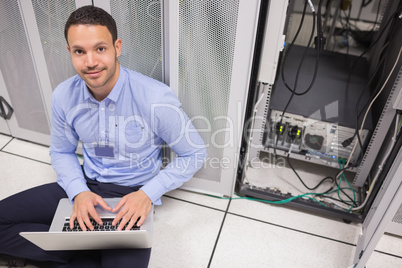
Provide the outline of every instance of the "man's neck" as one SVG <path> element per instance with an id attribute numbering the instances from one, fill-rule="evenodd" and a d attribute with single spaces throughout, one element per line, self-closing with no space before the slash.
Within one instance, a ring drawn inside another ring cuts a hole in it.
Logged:
<path id="1" fill-rule="evenodd" d="M 92 96 L 99 102 L 100 102 L 106 98 L 112 90 L 114 88 L 109 89 L 111 90 L 105 91 L 105 92 L 100 94 L 96 94 L 87 86 L 88 89 Z"/>

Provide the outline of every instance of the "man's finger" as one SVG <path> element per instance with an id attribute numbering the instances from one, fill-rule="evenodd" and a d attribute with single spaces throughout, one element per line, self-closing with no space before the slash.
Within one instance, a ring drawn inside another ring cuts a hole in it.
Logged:
<path id="1" fill-rule="evenodd" d="M 112 211 L 112 208 L 105 202 L 103 198 L 100 197 L 100 198 L 95 201 L 97 201 L 97 205 L 98 204 L 106 210 L 108 211 Z"/>
<path id="2" fill-rule="evenodd" d="M 74 227 L 74 223 L 76 218 L 77 218 L 75 214 L 74 214 L 70 216 L 70 229 L 73 229 Z"/>
<path id="3" fill-rule="evenodd" d="M 124 226 L 131 220 L 131 218 L 128 213 L 124 215 L 120 223 L 119 224 L 118 229 L 119 231 L 123 230 Z"/>
<path id="4" fill-rule="evenodd" d="M 84 229 L 84 227 L 86 231 L 87 228 L 86 227 L 92 231 L 94 228 L 90 220 L 89 215 L 88 213 L 84 213 L 86 214 L 81 214 L 81 220 L 83 224 L 82 226 L 80 222 L 81 221 L 79 221 L 81 229 L 85 230 Z"/>
<path id="5" fill-rule="evenodd" d="M 83 218 L 77 217 L 77 220 L 80 227 L 83 231 L 86 231 L 87 229 L 85 224 L 83 220 L 81 219 Z"/>
<path id="6" fill-rule="evenodd" d="M 131 217 L 130 221 L 127 226 L 125 230 L 127 230 L 127 231 L 132 229 L 135 224 L 140 216 L 136 213 Z"/>
<path id="7" fill-rule="evenodd" d="M 134 226 L 135 225 L 139 227 L 141 226 L 140 224 L 141 220 L 143 223 L 143 220 L 144 216 L 139 216 L 141 215 L 134 214 L 133 217 L 132 217 L 130 222 L 127 226 L 126 231 L 127 231 L 131 230 Z M 136 225 L 136 223 L 138 219 L 138 223 Z"/>
<path id="8" fill-rule="evenodd" d="M 138 227 L 142 226 L 142 225 L 144 222 L 147 216 L 148 215 L 143 214 L 145 215 L 141 215 L 138 221 L 137 225 Z"/>
<path id="9" fill-rule="evenodd" d="M 91 208 L 88 208 L 88 212 L 91 217 L 99 224 L 102 225 L 103 223 L 98 214 L 96 211 L 97 210 L 93 207 L 89 207 Z"/>
<path id="10" fill-rule="evenodd" d="M 112 223 L 113 226 L 117 224 L 124 216 L 127 212 L 127 210 L 123 208 L 116 216 Z"/>

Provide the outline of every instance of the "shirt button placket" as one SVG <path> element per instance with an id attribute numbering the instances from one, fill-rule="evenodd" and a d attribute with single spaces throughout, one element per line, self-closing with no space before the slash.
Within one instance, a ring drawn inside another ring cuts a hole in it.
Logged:
<path id="1" fill-rule="evenodd" d="M 102 142 L 104 144 L 106 140 L 106 126 L 105 122 L 106 114 L 105 106 L 105 102 L 101 102 L 99 106 L 99 128 L 100 142 Z"/>

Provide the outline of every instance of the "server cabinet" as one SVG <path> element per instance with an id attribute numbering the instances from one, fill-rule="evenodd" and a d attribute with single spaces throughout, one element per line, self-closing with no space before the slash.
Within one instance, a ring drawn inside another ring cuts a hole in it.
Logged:
<path id="1" fill-rule="evenodd" d="M 7 121 L 9 132 L 13 136 L 45 144 L 50 144 L 48 139 L 50 132 L 49 121 L 49 115 L 51 88 L 49 78 L 41 47 L 41 43 L 38 37 L 38 29 L 36 25 L 34 12 L 31 3 L 27 1 L 2 1 L 0 4 L 1 21 L 0 28 L 0 41 L 2 49 L 0 53 L 0 68 L 1 72 L 0 79 L 1 92 L 3 97 L 14 111 L 10 118 Z M 3 126 L 2 131 L 8 132 Z"/>
<path id="2" fill-rule="evenodd" d="M 203 167 L 184 188 L 196 190 L 214 194 L 231 196 L 234 189 L 234 179 L 240 151 L 239 144 L 242 136 L 245 106 L 253 59 L 256 33 L 260 7 L 260 1 L 238 1 L 169 1 L 169 36 L 170 86 L 176 90 L 185 110 L 189 115 L 204 141 L 207 147 L 208 157 Z"/>
<path id="3" fill-rule="evenodd" d="M 242 195 L 255 197 L 311 211 L 315 213 L 351 221 L 363 221 L 382 182 L 379 178 L 384 164 L 389 156 L 388 152 L 395 144 L 386 142 L 399 131 L 396 113 L 398 109 L 392 106 L 397 100 L 400 89 L 397 85 L 399 80 L 401 38 L 397 16 L 400 5 L 399 1 L 386 1 L 372 13 L 374 23 L 367 24 L 367 37 L 370 41 L 367 47 L 352 46 L 351 34 L 358 35 L 347 22 L 355 17 L 354 25 L 363 25 L 361 21 L 338 1 L 329 1 L 324 5 L 309 5 L 309 1 L 269 1 L 265 24 L 263 45 L 258 60 L 258 67 L 254 70 L 255 80 L 250 82 L 249 101 L 245 124 L 245 135 L 242 144 L 242 152 L 237 181 L 237 192 Z"/>
<path id="4" fill-rule="evenodd" d="M 258 0 L 248 1 L 241 0 L 233 1 L 112 1 L 94 1 L 107 11 L 110 6 L 110 12 L 116 20 L 119 34 L 123 40 L 122 55 L 119 59 L 123 66 L 143 73 L 167 84 L 176 92 L 184 109 L 201 135 L 207 147 L 208 157 L 203 167 L 183 188 L 199 192 L 209 193 L 220 196 L 232 196 L 234 189 L 234 179 L 238 162 L 239 146 L 243 124 L 245 105 L 252 64 L 260 4 Z"/>
<path id="5" fill-rule="evenodd" d="M 11 135 L 11 133 L 8 122 L 11 119 L 13 111 L 12 108 L 9 103 L 9 99 L 8 92 L 4 89 L 6 89 L 4 81 L 0 71 L 0 123 L 0 133 Z"/>

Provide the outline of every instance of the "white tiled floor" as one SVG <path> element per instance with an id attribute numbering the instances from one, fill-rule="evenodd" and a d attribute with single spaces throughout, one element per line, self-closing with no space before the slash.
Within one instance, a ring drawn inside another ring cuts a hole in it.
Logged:
<path id="1" fill-rule="evenodd" d="M 341 221 L 325 218 L 291 209 L 284 206 L 271 205 L 254 201 L 233 199 L 221 199 L 177 189 L 163 197 L 163 205 L 156 208 L 154 223 L 154 243 L 149 267 L 217 267 L 271 267 L 286 268 L 290 267 L 329 268 L 347 267 L 352 264 L 361 224 L 347 224 Z M 23 141 L 0 134 L 0 200 L 19 191 L 38 185 L 56 180 L 56 175 L 50 165 L 47 147 Z M 402 238 L 385 235 L 367 264 L 367 268 L 387 268 L 402 267 Z"/>

